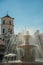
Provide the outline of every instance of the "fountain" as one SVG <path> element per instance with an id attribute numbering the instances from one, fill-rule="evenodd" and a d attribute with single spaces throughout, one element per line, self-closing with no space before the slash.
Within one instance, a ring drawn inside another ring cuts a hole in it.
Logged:
<path id="1" fill-rule="evenodd" d="M 38 46 L 33 44 L 34 45 L 30 44 L 29 39 L 30 41 L 31 34 L 30 36 L 28 31 L 25 32 L 27 33 L 23 35 L 23 40 L 25 41 L 21 44 L 18 44 L 16 48 L 17 48 L 18 53 L 17 57 L 19 55 L 18 59 L 13 61 L 8 61 L 8 64 L 11 65 L 12 64 L 17 65 L 15 64 L 20 65 L 24 65 L 22 64 L 27 65 L 43 65 L 43 61 L 42 57 L 40 53 L 40 50 Z M 22 55 L 21 53 L 22 51 Z M 41 56 L 41 60 L 40 58 Z M 20 52 L 20 50 L 21 50 L 21 51 Z M 21 54 L 21 55 L 20 56 L 20 54 Z"/>
<path id="2" fill-rule="evenodd" d="M 37 46 L 33 45 L 30 45 L 29 43 L 30 35 L 28 34 L 28 30 L 24 36 L 23 34 L 24 39 L 24 43 L 18 46 L 19 48 L 23 48 L 24 52 L 24 56 L 21 57 L 21 60 L 27 62 L 31 62 L 35 61 L 35 49 L 34 51 L 30 51 Z"/>

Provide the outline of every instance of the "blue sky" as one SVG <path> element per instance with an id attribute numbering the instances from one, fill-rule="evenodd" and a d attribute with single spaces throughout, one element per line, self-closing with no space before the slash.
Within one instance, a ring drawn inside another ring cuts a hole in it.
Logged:
<path id="1" fill-rule="evenodd" d="M 15 18 L 14 22 L 15 24 L 15 33 L 16 33 L 24 29 L 26 25 L 26 28 L 27 26 L 29 30 L 34 32 L 34 30 L 38 29 L 43 32 L 43 0 L 0 0 L 0 18 L 6 15 L 8 10 L 8 13 L 10 16 Z"/>

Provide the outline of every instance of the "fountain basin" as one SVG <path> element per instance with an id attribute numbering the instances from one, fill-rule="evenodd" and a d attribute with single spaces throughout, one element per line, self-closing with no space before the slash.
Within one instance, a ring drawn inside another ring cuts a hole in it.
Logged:
<path id="1" fill-rule="evenodd" d="M 1 63 L 4 65 L 43 65 L 43 62 L 28 62 L 16 61 L 9 61 L 11 62 L 7 62 Z"/>

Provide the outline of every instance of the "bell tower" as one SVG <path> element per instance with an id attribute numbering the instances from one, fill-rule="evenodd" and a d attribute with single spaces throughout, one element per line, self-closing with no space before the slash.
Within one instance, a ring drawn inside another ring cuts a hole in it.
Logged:
<path id="1" fill-rule="evenodd" d="M 10 39 L 12 35 L 13 33 L 14 35 L 14 18 L 10 17 L 7 13 L 7 15 L 1 18 L 1 29 L 2 39 L 5 43 L 6 48 L 7 47 Z"/>
<path id="2" fill-rule="evenodd" d="M 7 34 L 12 35 L 14 32 L 14 18 L 10 17 L 7 13 L 7 15 L 1 18 L 1 34 Z"/>

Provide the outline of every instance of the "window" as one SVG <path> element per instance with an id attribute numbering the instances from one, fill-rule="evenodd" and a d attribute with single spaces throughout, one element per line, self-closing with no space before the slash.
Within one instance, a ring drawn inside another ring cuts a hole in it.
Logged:
<path id="1" fill-rule="evenodd" d="M 9 21 L 9 24 L 11 24 L 11 21 Z"/>
<path id="2" fill-rule="evenodd" d="M 9 24 L 9 20 L 5 20 L 5 24 Z"/>
<path id="3" fill-rule="evenodd" d="M 5 33 L 5 29 L 3 29 L 3 33 Z"/>
<path id="4" fill-rule="evenodd" d="M 14 60 L 16 60 L 16 55 L 15 58 Z"/>
<path id="5" fill-rule="evenodd" d="M 11 35 L 12 33 L 12 29 L 9 28 L 8 30 L 10 33 Z"/>
<path id="6" fill-rule="evenodd" d="M 3 24 L 5 24 L 5 20 L 3 20 Z"/>

